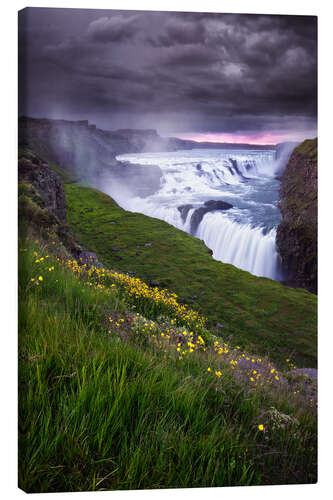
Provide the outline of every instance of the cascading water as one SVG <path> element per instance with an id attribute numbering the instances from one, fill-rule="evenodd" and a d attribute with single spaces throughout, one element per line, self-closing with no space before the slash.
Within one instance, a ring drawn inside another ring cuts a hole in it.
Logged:
<path id="1" fill-rule="evenodd" d="M 251 227 L 251 225 L 241 225 L 230 220 L 220 213 L 216 212 L 207 214 L 204 218 L 199 227 L 196 236 L 204 241 L 206 245 L 213 250 L 213 257 L 217 260 L 235 265 L 241 269 L 246 270 L 257 276 L 265 276 L 277 279 L 282 279 L 279 267 L 279 257 L 275 246 L 276 231 L 275 227 L 265 234 L 263 229 L 259 227 Z"/>
<path id="2" fill-rule="evenodd" d="M 161 219 L 203 240 L 212 251 L 215 259 L 232 264 L 255 275 L 268 277 L 277 280 L 282 279 L 279 263 L 279 257 L 275 244 L 276 228 L 280 220 L 278 204 L 279 181 L 274 177 L 275 164 L 275 150 L 200 150 L 193 150 L 162 153 L 147 153 L 124 155 L 119 156 L 118 160 L 143 165 L 158 165 L 163 175 L 160 188 L 154 195 L 144 198 L 122 197 L 121 192 L 113 192 L 111 187 L 106 190 L 123 208 Z"/>

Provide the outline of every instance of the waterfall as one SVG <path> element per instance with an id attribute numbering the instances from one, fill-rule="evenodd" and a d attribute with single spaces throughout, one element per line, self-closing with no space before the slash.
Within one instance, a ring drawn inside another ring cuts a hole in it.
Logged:
<path id="1" fill-rule="evenodd" d="M 213 251 L 213 257 L 217 260 L 235 265 L 237 267 L 258 276 L 262 276 L 277 280 L 282 279 L 280 268 L 280 261 L 275 242 L 276 234 L 275 227 L 265 234 L 264 229 L 260 227 L 253 227 L 249 224 L 244 225 L 228 219 L 224 214 L 217 212 L 213 212 L 205 215 L 196 232 L 196 236 L 204 241 L 207 247 Z"/>
<path id="2" fill-rule="evenodd" d="M 159 190 L 149 197 L 132 197 L 111 188 L 106 190 L 124 209 L 145 214 L 165 221 L 176 227 L 201 239 L 213 252 L 213 258 L 222 262 L 231 264 L 255 275 L 281 281 L 280 260 L 275 244 L 276 228 L 280 219 L 278 207 L 278 196 L 279 182 L 274 178 L 275 170 L 275 150 L 270 150 L 191 150 L 160 153 L 142 153 L 117 156 L 117 160 L 150 166 L 157 165 L 162 171 L 163 176 Z M 223 203 L 232 208 L 227 210 L 223 208 Z M 222 207 L 217 210 L 213 207 Z"/>

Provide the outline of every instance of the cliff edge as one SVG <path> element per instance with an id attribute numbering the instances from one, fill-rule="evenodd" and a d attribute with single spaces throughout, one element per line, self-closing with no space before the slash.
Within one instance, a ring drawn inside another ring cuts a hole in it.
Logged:
<path id="1" fill-rule="evenodd" d="M 304 288 L 313 293 L 317 293 L 317 139 L 303 141 L 292 153 L 282 177 L 280 192 L 280 208 L 282 216 L 282 220 L 277 230 L 277 244 L 282 260 L 282 265 L 287 277 L 287 284 Z"/>

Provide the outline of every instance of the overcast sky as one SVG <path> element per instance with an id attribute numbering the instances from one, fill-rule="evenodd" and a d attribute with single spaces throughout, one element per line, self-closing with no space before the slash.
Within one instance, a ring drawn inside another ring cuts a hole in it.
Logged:
<path id="1" fill-rule="evenodd" d="M 28 116 L 71 119 L 86 119 L 103 129 L 132 128 L 156 128 L 161 135 L 173 135 L 186 138 L 251 142 L 274 142 L 291 139 L 299 140 L 316 136 L 317 79 L 317 23 L 315 17 L 184 13 L 104 10 L 30 8 L 21 11 L 19 27 L 20 73 L 20 113 Z"/>

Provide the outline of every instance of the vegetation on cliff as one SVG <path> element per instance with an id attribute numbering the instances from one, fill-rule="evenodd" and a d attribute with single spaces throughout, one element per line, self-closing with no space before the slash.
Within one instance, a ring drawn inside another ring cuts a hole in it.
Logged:
<path id="1" fill-rule="evenodd" d="M 281 255 L 283 267 L 289 279 L 294 285 L 302 287 L 316 293 L 317 289 L 317 172 L 317 139 L 305 141 L 294 150 L 285 169 L 282 179 L 280 195 L 280 207 L 282 219 L 277 231 L 277 244 Z"/>

